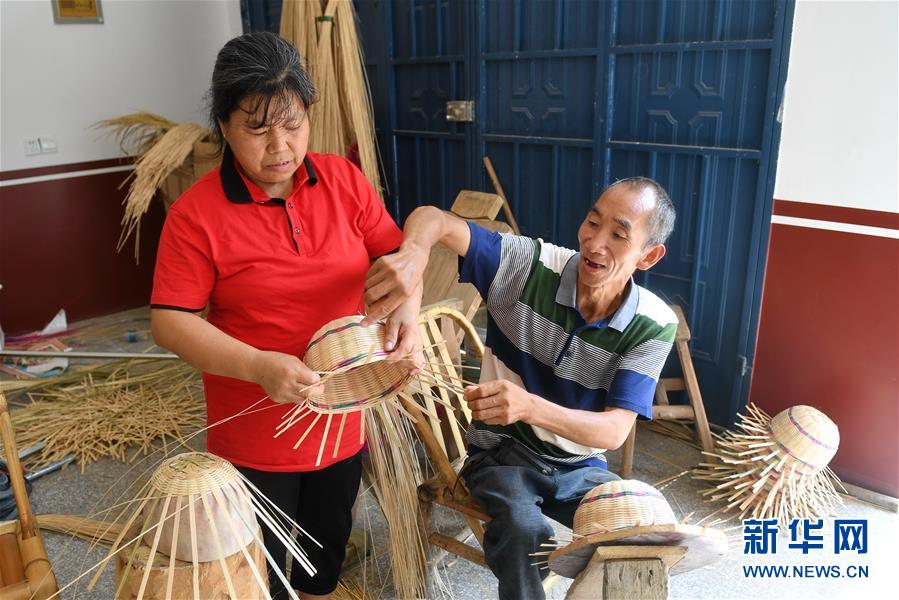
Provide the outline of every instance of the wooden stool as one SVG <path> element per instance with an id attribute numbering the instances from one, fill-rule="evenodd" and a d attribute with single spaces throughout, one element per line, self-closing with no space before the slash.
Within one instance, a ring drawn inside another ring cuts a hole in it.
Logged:
<path id="1" fill-rule="evenodd" d="M 715 449 L 689 348 L 691 334 L 681 307 L 677 305 L 670 305 L 679 320 L 675 340 L 675 346 L 683 374 L 683 378 L 663 378 L 659 380 L 655 392 L 653 411 L 653 420 L 692 420 L 695 424 L 697 438 L 703 450 L 710 453 Z M 619 472 L 622 478 L 628 478 L 632 470 L 636 431 L 636 421 L 622 447 L 621 465 Z M 668 391 L 686 391 L 689 401 L 689 405 L 670 405 L 668 398 Z"/>

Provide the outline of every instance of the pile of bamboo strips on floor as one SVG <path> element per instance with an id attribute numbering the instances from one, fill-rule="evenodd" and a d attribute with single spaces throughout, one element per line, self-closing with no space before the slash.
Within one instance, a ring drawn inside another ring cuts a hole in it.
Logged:
<path id="1" fill-rule="evenodd" d="M 144 456 L 161 445 L 167 454 L 172 443 L 183 445 L 184 437 L 205 425 L 205 410 L 199 373 L 180 361 L 144 361 L 120 361 L 94 366 L 50 379 L 2 382 L 0 389 L 7 391 L 28 391 L 28 401 L 11 411 L 19 446 L 24 448 L 39 442 L 46 442 L 47 448 L 27 461 L 34 466 L 40 466 L 74 453 L 83 471 L 86 465 L 102 457 L 110 457 L 125 462 L 128 452 L 135 449 Z"/>
<path id="2" fill-rule="evenodd" d="M 363 67 L 364 62 L 356 24 L 356 17 L 351 0 L 283 0 L 280 35 L 298 48 L 317 88 L 318 97 L 310 112 L 312 118 L 309 143 L 310 150 L 347 156 L 355 144 L 363 172 L 376 191 L 383 197 L 374 131 L 374 122 L 370 91 Z"/>

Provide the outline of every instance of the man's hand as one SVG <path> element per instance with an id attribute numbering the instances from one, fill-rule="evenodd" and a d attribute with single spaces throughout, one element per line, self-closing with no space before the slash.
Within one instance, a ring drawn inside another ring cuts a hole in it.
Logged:
<path id="1" fill-rule="evenodd" d="M 310 396 L 317 396 L 324 394 L 324 387 L 320 382 L 320 377 L 295 356 L 278 352 L 268 351 L 258 351 L 252 363 L 253 381 L 261 386 L 272 400 L 278 403 L 301 403 Z"/>
<path id="2" fill-rule="evenodd" d="M 472 413 L 472 418 L 491 425 L 507 425 L 520 421 L 527 422 L 527 418 L 533 409 L 534 405 L 534 397 L 524 389 L 507 380 L 495 380 L 475 386 L 467 386 L 464 393 L 464 397 Z"/>
<path id="3" fill-rule="evenodd" d="M 429 258 L 429 249 L 405 245 L 397 253 L 379 258 L 370 269 L 366 277 L 365 292 L 366 316 L 362 323 L 365 327 L 377 320 L 387 318 L 405 301 L 413 295 L 422 282 L 423 274 Z"/>

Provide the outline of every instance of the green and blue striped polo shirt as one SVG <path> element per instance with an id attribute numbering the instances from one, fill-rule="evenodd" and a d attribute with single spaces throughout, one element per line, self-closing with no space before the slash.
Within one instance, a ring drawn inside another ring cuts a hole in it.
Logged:
<path id="1" fill-rule="evenodd" d="M 480 381 L 506 379 L 533 393 L 564 407 L 599 412 L 611 406 L 632 410 L 640 417 L 651 420 L 655 386 L 676 334 L 677 316 L 660 298 L 631 280 L 621 305 L 608 320 L 587 323 L 577 308 L 576 298 L 579 252 L 525 237 L 492 232 L 470 223 L 471 241 L 467 256 L 460 260 L 460 281 L 473 283 L 485 300 L 488 313 L 486 348 Z M 495 426 L 476 421 L 468 429 L 468 443 L 475 448 L 492 449 L 505 437 L 513 437 L 547 460 L 567 464 L 605 467 L 604 449 L 584 446 L 542 428 L 519 422 L 505 426 Z"/>

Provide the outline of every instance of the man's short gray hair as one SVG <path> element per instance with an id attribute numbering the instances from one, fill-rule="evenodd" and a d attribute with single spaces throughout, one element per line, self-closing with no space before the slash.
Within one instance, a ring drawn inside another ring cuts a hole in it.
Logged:
<path id="1" fill-rule="evenodd" d="M 640 176 L 636 176 L 618 180 L 605 189 L 620 185 L 626 185 L 630 190 L 641 192 L 646 189 L 652 189 L 656 200 L 656 205 L 648 223 L 648 237 L 646 247 L 665 243 L 673 231 L 676 218 L 676 211 L 668 194 L 661 184 L 651 178 Z"/>

